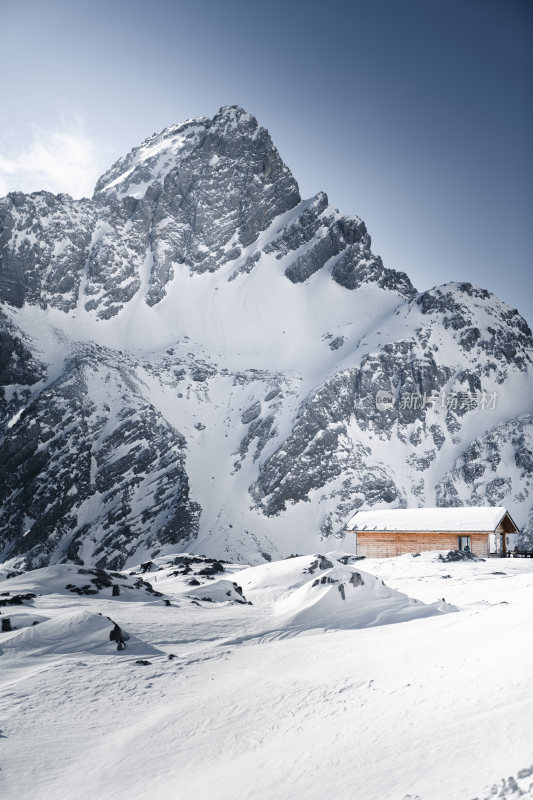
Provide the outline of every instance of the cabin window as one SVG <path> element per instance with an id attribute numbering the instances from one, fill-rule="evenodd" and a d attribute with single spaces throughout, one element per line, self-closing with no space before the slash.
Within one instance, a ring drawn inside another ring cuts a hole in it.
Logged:
<path id="1" fill-rule="evenodd" d="M 459 551 L 471 552 L 471 540 L 470 536 L 458 536 L 458 547 Z"/>
<path id="2" fill-rule="evenodd" d="M 489 533 L 489 553 L 492 554 L 496 554 L 497 552 L 497 542 L 496 533 Z"/>

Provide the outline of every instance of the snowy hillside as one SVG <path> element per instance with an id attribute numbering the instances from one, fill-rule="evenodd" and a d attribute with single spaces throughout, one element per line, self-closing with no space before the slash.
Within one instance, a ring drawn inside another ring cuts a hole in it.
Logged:
<path id="1" fill-rule="evenodd" d="M 163 800 L 174 795 L 231 800 L 339 797 L 363 800 L 516 800 L 533 798 L 531 595 L 533 588 L 533 562 L 529 559 L 441 561 L 438 552 L 380 560 L 357 560 L 340 551 L 299 557 L 248 567 L 184 553 L 164 555 L 121 572 L 58 564 L 18 574 L 3 567 L 0 573 L 0 702 L 2 763 L 0 793 L 6 800 L 104 797 L 108 800 Z"/>
<path id="2" fill-rule="evenodd" d="M 525 533 L 533 534 L 533 422 L 532 335 L 524 319 L 492 295 L 464 281 L 417 293 L 406 275 L 385 267 L 371 249 L 370 237 L 361 219 L 339 213 L 322 193 L 302 201 L 296 182 L 268 136 L 251 115 L 236 107 L 224 107 L 211 119 L 190 120 L 153 136 L 118 162 L 98 181 L 93 198 L 76 201 L 65 195 L 12 193 L 0 201 L 0 561 L 37 567 L 66 560 L 83 565 L 117 569 L 181 549 L 250 564 L 323 547 L 323 537 L 338 535 L 353 508 L 472 504 L 506 506 Z M 378 408 L 379 392 L 390 394 L 391 405 Z"/>

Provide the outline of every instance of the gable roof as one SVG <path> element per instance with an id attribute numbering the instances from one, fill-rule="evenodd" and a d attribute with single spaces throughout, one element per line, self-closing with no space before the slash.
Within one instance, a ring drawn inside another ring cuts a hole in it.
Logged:
<path id="1" fill-rule="evenodd" d="M 507 513 L 505 507 L 462 507 L 395 509 L 364 511 L 355 512 L 346 526 L 345 530 L 352 531 L 414 531 L 421 532 L 430 531 L 439 532 L 454 531 L 463 532 L 470 531 L 474 532 L 491 531 L 495 530 Z M 508 516 L 514 527 L 518 530 L 509 514 Z"/>

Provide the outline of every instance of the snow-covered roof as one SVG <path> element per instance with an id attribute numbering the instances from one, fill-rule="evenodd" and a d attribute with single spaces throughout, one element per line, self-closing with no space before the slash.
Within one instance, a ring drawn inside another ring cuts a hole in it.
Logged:
<path id="1" fill-rule="evenodd" d="M 488 531 L 495 530 L 507 512 L 503 506 L 496 507 L 461 507 L 404 509 L 360 511 L 355 512 L 346 526 L 346 530 L 361 531 L 365 530 L 388 531 Z"/>

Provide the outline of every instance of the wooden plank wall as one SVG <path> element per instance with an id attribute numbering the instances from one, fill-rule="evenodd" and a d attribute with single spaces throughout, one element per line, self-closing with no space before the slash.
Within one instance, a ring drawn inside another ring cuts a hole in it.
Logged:
<path id="1" fill-rule="evenodd" d="M 442 533 L 426 532 L 395 532 L 363 531 L 357 533 L 357 555 L 376 558 L 391 557 L 408 553 L 415 553 L 433 550 L 457 550 L 459 536 L 470 536 L 472 552 L 481 557 L 488 557 L 488 533 L 451 532 Z"/>

